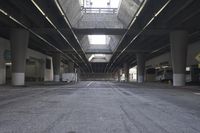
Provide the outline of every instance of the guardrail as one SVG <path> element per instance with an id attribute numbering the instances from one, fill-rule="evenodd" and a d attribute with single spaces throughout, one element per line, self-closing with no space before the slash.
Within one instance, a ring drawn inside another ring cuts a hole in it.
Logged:
<path id="1" fill-rule="evenodd" d="M 93 8 L 81 7 L 81 11 L 84 13 L 90 14 L 91 13 L 99 13 L 112 14 L 116 14 L 118 10 L 118 8 Z"/>

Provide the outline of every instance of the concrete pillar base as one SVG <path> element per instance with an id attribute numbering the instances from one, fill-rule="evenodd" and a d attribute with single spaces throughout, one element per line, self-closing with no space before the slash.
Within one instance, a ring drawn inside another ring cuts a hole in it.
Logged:
<path id="1" fill-rule="evenodd" d="M 144 81 L 145 67 L 145 55 L 146 57 L 145 53 L 138 53 L 136 54 L 137 64 L 137 82 L 139 83 L 143 83 Z"/>
<path id="2" fill-rule="evenodd" d="M 129 68 L 127 63 L 125 63 L 124 66 L 124 70 L 125 78 L 125 82 L 129 82 Z"/>
<path id="3" fill-rule="evenodd" d="M 144 81 L 144 76 L 140 75 L 138 75 L 138 83 L 143 83 Z"/>
<path id="4" fill-rule="evenodd" d="M 118 69 L 117 74 L 117 81 L 120 82 L 120 69 Z"/>
<path id="5" fill-rule="evenodd" d="M 25 73 L 12 73 L 12 85 L 15 86 L 21 86 L 25 85 Z"/>
<path id="6" fill-rule="evenodd" d="M 176 86 L 185 86 L 185 74 L 173 74 L 173 85 Z"/>
<path id="7" fill-rule="evenodd" d="M 5 68 L 0 68 L 0 85 L 3 84 L 7 83 L 6 82 L 6 72 Z"/>
<path id="8" fill-rule="evenodd" d="M 28 46 L 29 40 L 29 31 L 28 31 L 24 29 L 12 29 L 11 32 L 10 36 L 11 52 L 12 71 L 12 85 L 17 86 L 21 86 L 25 85 L 25 74 L 26 58 L 26 54 Z"/>
<path id="9" fill-rule="evenodd" d="M 188 39 L 188 35 L 187 31 L 183 31 L 179 30 L 181 31 L 172 31 L 170 34 L 171 53 L 172 62 L 173 72 L 173 85 L 176 86 L 184 86 L 185 84 L 185 72 L 187 60 L 186 61 L 187 55 L 187 51 Z"/>
<path id="10" fill-rule="evenodd" d="M 55 82 L 59 82 L 60 80 L 60 75 L 54 75 L 54 80 Z"/>

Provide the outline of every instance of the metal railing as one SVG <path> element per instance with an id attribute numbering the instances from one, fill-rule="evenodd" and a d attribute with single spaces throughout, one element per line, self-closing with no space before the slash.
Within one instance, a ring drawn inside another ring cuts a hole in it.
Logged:
<path id="1" fill-rule="evenodd" d="M 85 7 L 81 7 L 82 14 L 83 13 L 89 14 L 92 13 L 99 13 L 112 14 L 116 14 L 118 10 L 118 8 L 95 8 Z"/>

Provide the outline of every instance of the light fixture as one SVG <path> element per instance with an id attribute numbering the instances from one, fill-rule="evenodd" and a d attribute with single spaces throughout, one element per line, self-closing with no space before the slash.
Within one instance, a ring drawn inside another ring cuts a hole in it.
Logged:
<path id="1" fill-rule="evenodd" d="M 13 64 L 10 62 L 5 63 L 6 66 L 11 66 Z"/>

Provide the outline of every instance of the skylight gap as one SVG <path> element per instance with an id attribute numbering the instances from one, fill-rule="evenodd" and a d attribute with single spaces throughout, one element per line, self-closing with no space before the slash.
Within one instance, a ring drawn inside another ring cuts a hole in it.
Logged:
<path id="1" fill-rule="evenodd" d="M 88 38 L 91 45 L 106 45 L 107 44 L 106 35 L 88 35 Z"/>

